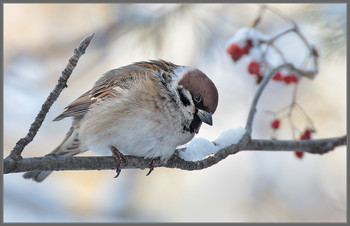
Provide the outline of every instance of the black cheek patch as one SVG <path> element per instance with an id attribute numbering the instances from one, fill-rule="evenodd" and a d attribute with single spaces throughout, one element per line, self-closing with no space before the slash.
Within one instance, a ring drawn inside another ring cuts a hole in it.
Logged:
<path id="1" fill-rule="evenodd" d="M 179 94 L 181 102 L 182 102 L 185 107 L 190 105 L 190 102 L 188 98 L 184 95 L 183 90 L 182 88 L 178 88 L 177 90 Z"/>

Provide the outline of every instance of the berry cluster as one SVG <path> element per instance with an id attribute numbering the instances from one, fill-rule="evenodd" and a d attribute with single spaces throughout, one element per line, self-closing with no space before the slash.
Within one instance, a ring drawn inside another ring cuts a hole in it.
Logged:
<path id="1" fill-rule="evenodd" d="M 252 40 L 248 39 L 247 41 L 246 39 L 245 45 L 241 47 L 238 44 L 234 43 L 229 46 L 226 51 L 231 57 L 234 62 L 236 62 L 244 55 L 250 54 L 249 53 L 250 50 L 252 46 L 253 48 Z"/>
<path id="2" fill-rule="evenodd" d="M 311 133 L 316 132 L 312 129 L 309 128 L 305 129 L 303 133 L 300 136 L 300 140 L 310 140 L 311 138 Z M 296 157 L 301 158 L 299 159 L 303 158 L 304 154 L 304 152 L 295 152 Z"/>
<path id="3" fill-rule="evenodd" d="M 282 72 L 277 72 L 272 78 L 272 80 L 280 82 L 285 82 L 285 84 L 290 85 L 288 84 L 296 83 L 298 82 L 298 78 L 294 73 L 286 74 L 288 75 L 283 75 Z M 314 130 L 307 128 L 300 136 L 300 140 L 307 140 L 311 139 L 311 133 L 315 131 Z M 277 130 L 280 126 L 281 120 L 277 118 L 271 122 L 271 127 L 273 130 Z M 302 159 L 305 153 L 303 152 L 296 152 L 298 151 L 294 152 L 296 157 L 300 159 Z"/>
<path id="4" fill-rule="evenodd" d="M 270 48 L 268 47 L 272 45 L 272 42 L 268 40 L 275 40 L 275 37 L 269 38 L 258 30 L 254 28 L 243 28 L 238 30 L 234 36 L 230 39 L 229 44 L 226 51 L 230 56 L 235 63 L 240 60 L 243 56 L 248 55 L 251 60 L 247 67 L 247 71 L 252 75 L 256 76 L 256 83 L 259 84 L 262 80 L 265 73 L 267 69 L 271 69 L 271 64 L 275 64 L 276 62 L 275 58 L 267 57 L 271 55 L 267 53 Z M 281 71 L 279 71 L 273 76 L 272 80 L 280 82 L 283 82 L 288 85 L 290 84 L 297 83 L 300 78 L 293 73 L 283 75 Z M 279 52 L 280 60 L 284 58 L 282 52 Z M 264 66 L 264 70 L 262 70 L 262 65 Z"/>
<path id="5" fill-rule="evenodd" d="M 293 23 L 294 27 L 286 31 L 283 31 L 274 36 L 266 35 L 257 29 L 257 24 L 261 22 L 262 12 L 251 27 L 242 28 L 235 32 L 234 36 L 229 39 L 226 51 L 229 55 L 234 63 L 249 63 L 245 66 L 245 70 L 256 79 L 256 83 L 259 84 L 267 74 L 279 65 L 282 67 L 272 76 L 272 81 L 283 83 L 286 85 L 293 85 L 297 86 L 302 76 L 309 77 L 309 75 L 304 69 L 300 71 L 294 70 L 288 71 L 285 66 L 288 62 L 285 56 L 288 52 L 284 50 L 283 46 L 276 45 L 275 41 L 287 34 L 294 32 L 299 38 L 309 52 L 309 56 L 304 63 L 305 68 L 310 61 L 310 66 L 313 73 L 317 75 L 317 65 L 318 54 L 316 50 L 313 46 L 308 44 L 304 36 L 299 31 L 296 24 Z M 311 135 L 314 130 L 310 129 L 314 127 L 312 121 L 301 107 L 301 106 L 297 104 L 295 98 L 292 99 L 292 103 L 278 112 L 272 112 L 275 118 L 270 122 L 270 126 L 273 130 L 272 139 L 276 139 L 274 136 L 281 127 L 282 117 L 288 117 L 291 125 L 294 139 L 296 139 L 295 132 L 298 130 L 291 118 L 291 114 L 293 110 L 299 108 L 308 120 L 308 124 L 310 128 L 305 129 L 300 136 L 300 140 L 307 140 L 312 139 Z M 305 152 L 301 152 L 295 151 L 295 155 L 299 158 L 303 158 Z M 297 96 L 295 94 L 297 89 L 295 87 L 293 96 Z M 281 115 L 287 110 L 287 114 Z M 298 68 L 296 65 L 294 68 Z"/>
<path id="6" fill-rule="evenodd" d="M 305 129 L 303 134 L 301 134 L 300 139 L 301 140 L 310 140 L 311 138 L 311 133 L 316 132 L 312 129 L 308 128 L 306 129 Z"/>
<path id="7" fill-rule="evenodd" d="M 300 140 L 308 140 L 312 139 L 311 136 L 312 133 L 316 131 L 315 130 L 310 128 L 306 128 L 300 136 Z M 270 124 L 271 128 L 275 131 L 280 128 L 281 120 L 282 119 L 276 118 L 272 120 Z M 303 158 L 304 154 L 304 152 L 295 152 L 296 157 L 301 158 L 299 159 Z"/>
<path id="8" fill-rule="evenodd" d="M 272 80 L 281 82 L 285 82 L 288 86 L 288 84 L 297 83 L 298 81 L 298 77 L 293 73 L 288 74 L 283 76 L 281 72 L 277 72 L 273 77 Z"/>
<path id="9" fill-rule="evenodd" d="M 264 61 L 261 57 L 265 54 L 266 48 L 267 35 L 266 36 L 258 30 L 254 28 L 243 28 L 238 30 L 234 36 L 230 39 L 228 47 L 226 51 L 231 57 L 231 58 L 235 63 L 240 60 L 243 56 L 247 55 L 250 60 L 247 70 L 250 74 L 256 76 L 256 81 L 258 85 L 262 81 L 264 73 L 261 66 Z"/>

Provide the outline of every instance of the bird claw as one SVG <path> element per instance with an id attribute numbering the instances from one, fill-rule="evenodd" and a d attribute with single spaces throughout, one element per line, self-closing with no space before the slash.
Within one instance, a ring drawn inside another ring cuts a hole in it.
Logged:
<path id="1" fill-rule="evenodd" d="M 149 164 L 150 165 L 150 169 L 148 173 L 147 172 L 146 176 L 150 175 L 150 174 L 154 169 L 154 161 L 156 161 L 152 158 Z"/>
<path id="2" fill-rule="evenodd" d="M 113 178 L 117 178 L 121 172 L 121 165 L 122 163 L 126 163 L 127 162 L 127 158 L 121 153 L 120 153 L 118 149 L 113 146 L 111 146 L 111 148 L 112 154 L 117 163 L 116 170 L 117 175 Z"/>
<path id="3" fill-rule="evenodd" d="M 116 176 L 113 177 L 116 178 L 117 178 L 121 172 L 120 165 L 120 163 L 118 167 L 117 165 L 116 174 L 117 172 Z"/>

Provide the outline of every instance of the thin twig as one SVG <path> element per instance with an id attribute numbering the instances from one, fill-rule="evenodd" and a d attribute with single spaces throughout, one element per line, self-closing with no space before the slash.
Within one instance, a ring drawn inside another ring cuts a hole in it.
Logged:
<path id="1" fill-rule="evenodd" d="M 253 28 L 257 27 L 257 26 L 260 22 L 264 12 L 265 12 L 265 10 L 266 6 L 264 5 L 260 5 L 260 6 L 259 10 L 258 15 L 254 21 L 252 25 L 252 27 L 255 27 Z"/>
<path id="2" fill-rule="evenodd" d="M 275 49 L 282 59 L 283 63 L 287 63 L 287 61 L 284 56 L 283 52 L 275 45 L 274 45 L 272 42 L 270 46 Z"/>
<path id="3" fill-rule="evenodd" d="M 268 45 L 273 43 L 274 42 L 279 38 L 287 34 L 288 33 L 292 32 L 296 32 L 295 27 L 288 29 L 278 34 L 269 40 L 267 42 Z"/>
<path id="4" fill-rule="evenodd" d="M 295 107 L 297 107 L 303 114 L 306 118 L 309 125 L 310 123 L 311 125 L 310 129 L 311 128 L 313 129 L 315 128 L 313 120 L 311 118 L 301 106 L 297 103 L 295 103 Z"/>
<path id="5" fill-rule="evenodd" d="M 291 104 L 289 106 L 288 116 L 290 124 L 292 129 L 292 133 L 293 139 L 297 139 L 296 138 L 295 130 L 297 130 L 297 128 L 294 124 L 293 122 L 292 115 L 294 109 L 295 103 L 296 105 L 297 92 L 298 84 L 295 84 L 294 86 L 292 98 Z"/>
<path id="6" fill-rule="evenodd" d="M 49 110 L 52 105 L 57 99 L 60 94 L 65 87 L 67 87 L 67 82 L 73 70 L 76 66 L 79 59 L 85 52 L 86 49 L 90 43 L 94 35 L 94 32 L 83 39 L 80 43 L 78 47 L 74 49 L 74 55 L 70 58 L 68 63 L 66 67 L 62 72 L 62 74 L 58 81 L 58 83 L 53 90 L 49 95 L 46 100 L 43 104 L 40 111 L 36 117 L 34 122 L 31 125 L 28 134 L 23 138 L 18 141 L 8 157 L 16 161 L 21 160 L 21 154 L 25 146 L 29 144 L 34 138 L 37 132 L 41 126 Z"/>
<path id="7" fill-rule="evenodd" d="M 297 28 L 298 28 L 298 27 L 295 21 L 290 17 L 275 8 L 270 7 L 266 7 L 266 9 L 270 10 L 271 12 L 276 14 L 278 16 L 293 24 L 294 27 Z"/>

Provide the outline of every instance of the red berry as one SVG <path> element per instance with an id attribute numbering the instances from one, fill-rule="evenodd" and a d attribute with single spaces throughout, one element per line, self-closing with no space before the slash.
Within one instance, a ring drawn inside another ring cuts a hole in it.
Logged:
<path id="1" fill-rule="evenodd" d="M 248 72 L 253 75 L 259 75 L 260 71 L 260 65 L 259 63 L 255 61 L 251 61 L 249 65 L 248 66 Z"/>
<path id="2" fill-rule="evenodd" d="M 291 76 L 288 75 L 283 78 L 283 79 L 286 84 L 288 84 L 292 83 L 292 79 Z"/>
<path id="3" fill-rule="evenodd" d="M 280 125 L 280 120 L 278 119 L 276 119 L 271 122 L 271 127 L 274 129 L 278 129 Z"/>
<path id="4" fill-rule="evenodd" d="M 281 81 L 285 78 L 283 78 L 281 73 L 279 72 L 278 72 L 273 76 L 272 80 L 279 81 Z"/>
<path id="5" fill-rule="evenodd" d="M 304 154 L 304 152 L 295 152 L 296 157 L 301 158 L 299 159 L 303 158 Z"/>
<path id="6" fill-rule="evenodd" d="M 291 74 L 291 76 L 292 82 L 297 83 L 298 79 L 298 78 L 295 74 Z"/>
<path id="7" fill-rule="evenodd" d="M 299 80 L 298 79 L 295 74 L 290 74 L 288 75 L 283 78 L 283 79 L 286 84 L 295 83 Z"/>
<path id="8" fill-rule="evenodd" d="M 227 50 L 226 50 L 228 54 L 230 54 L 232 59 L 236 62 L 236 61 L 240 59 L 243 54 L 241 49 L 237 44 L 233 43 L 234 44 L 231 44 Z"/>
<path id="9" fill-rule="evenodd" d="M 311 138 L 311 131 L 308 129 L 307 128 L 301 136 L 300 135 L 300 140 L 310 140 Z"/>

